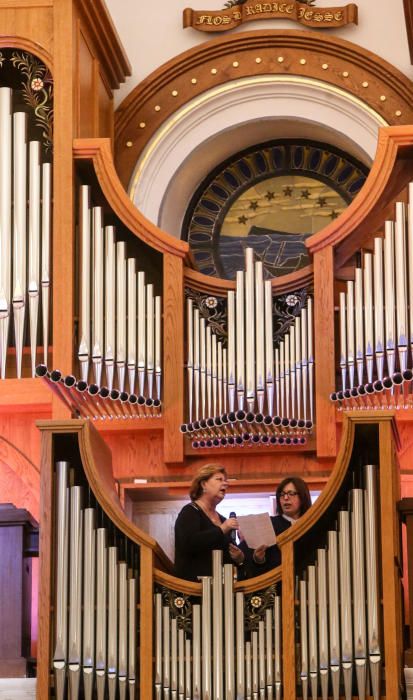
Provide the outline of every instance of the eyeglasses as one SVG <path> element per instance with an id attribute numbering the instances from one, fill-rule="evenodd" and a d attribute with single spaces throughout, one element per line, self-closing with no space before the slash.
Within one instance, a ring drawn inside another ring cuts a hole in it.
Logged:
<path id="1" fill-rule="evenodd" d="M 298 492 L 294 491 L 284 491 L 279 494 L 279 497 L 285 499 L 283 498 L 290 497 L 294 497 L 298 495 Z"/>

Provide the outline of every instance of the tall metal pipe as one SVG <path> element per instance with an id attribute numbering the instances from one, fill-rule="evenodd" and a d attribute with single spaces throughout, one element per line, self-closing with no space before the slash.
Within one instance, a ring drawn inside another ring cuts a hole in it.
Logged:
<path id="1" fill-rule="evenodd" d="M 225 700 L 235 700 L 236 696 L 235 675 L 235 655 L 234 622 L 235 622 L 234 609 L 233 578 L 233 569 L 232 564 L 224 564 L 224 617 L 225 621 L 224 630 L 224 645 L 225 667 Z"/>
<path id="2" fill-rule="evenodd" d="M 211 577 L 201 577 L 202 589 L 202 677 L 202 700 L 212 700 L 212 684 L 211 671 L 212 665 L 211 642 Z"/>
<path id="3" fill-rule="evenodd" d="M 258 407 L 258 412 L 262 414 L 264 409 L 265 375 L 265 320 L 264 297 L 263 266 L 263 262 L 259 261 L 255 263 L 255 330 L 256 352 L 256 387 Z"/>
<path id="4" fill-rule="evenodd" d="M 374 238 L 374 262 L 373 266 L 374 288 L 374 329 L 375 335 L 374 346 L 378 379 L 381 381 L 383 378 L 384 366 L 384 357 L 385 339 L 384 326 L 383 273 L 383 240 L 380 238 Z"/>
<path id="5" fill-rule="evenodd" d="M 162 302 L 161 298 L 158 294 L 155 298 L 155 358 L 154 356 L 155 364 L 155 376 L 156 398 L 160 400 L 161 398 L 162 370 L 161 358 L 162 358 Z"/>
<path id="6" fill-rule="evenodd" d="M 227 350 L 228 368 L 227 374 L 228 382 L 228 391 L 229 411 L 232 412 L 235 408 L 236 373 L 236 340 L 235 317 L 235 293 L 232 291 L 228 291 L 227 298 L 227 311 L 228 333 L 228 346 Z"/>
<path id="7" fill-rule="evenodd" d="M 336 530 L 328 530 L 328 546 L 327 550 L 328 564 L 328 604 L 329 626 L 329 642 L 330 670 L 333 695 L 333 700 L 339 700 L 340 666 L 340 629 L 339 606 L 339 583 L 338 560 L 338 536 Z"/>
<path id="8" fill-rule="evenodd" d="M 137 360 L 136 355 L 136 336 L 137 314 L 136 306 L 137 302 L 136 271 L 136 262 L 135 258 L 128 258 L 127 261 L 127 362 L 129 386 L 129 392 L 133 394 L 135 390 L 135 381 Z"/>
<path id="9" fill-rule="evenodd" d="M 236 373 L 237 395 L 237 403 L 239 411 L 244 409 L 245 389 L 245 316 L 244 271 L 237 271 L 236 280 Z"/>
<path id="10" fill-rule="evenodd" d="M 188 298 L 187 301 L 187 374 L 188 378 L 187 382 L 188 388 L 188 408 L 189 422 L 193 421 L 193 383 L 194 361 L 194 334 L 193 311 L 193 301 Z"/>
<path id="11" fill-rule="evenodd" d="M 345 696 L 346 700 L 351 700 L 352 694 L 353 648 L 353 642 L 352 637 L 353 633 L 352 622 L 353 615 L 352 606 L 351 577 L 351 562 L 350 517 L 348 511 L 339 511 L 338 517 L 339 533 L 339 564 L 340 586 L 340 622 L 341 644 L 341 663 L 343 674 Z"/>
<path id="12" fill-rule="evenodd" d="M 214 700 L 224 700 L 224 680 L 223 657 L 224 648 L 223 645 L 223 603 L 222 580 L 222 550 L 214 550 L 212 554 L 212 569 L 213 573 L 212 588 L 212 604 L 214 612 L 213 623 L 213 640 L 212 644 L 213 654 L 213 694 Z"/>
<path id="13" fill-rule="evenodd" d="M 408 331 L 407 302 L 408 298 L 407 293 L 406 246 L 406 219 L 405 206 L 403 202 L 396 202 L 396 217 L 394 229 L 395 273 L 396 297 L 396 334 L 400 371 L 405 371 L 407 364 Z"/>
<path id="14" fill-rule="evenodd" d="M 396 328 L 395 319 L 395 290 L 394 267 L 394 223 L 391 221 L 385 221 L 384 255 L 385 305 L 385 341 L 388 375 L 392 377 L 395 367 Z"/>
<path id="15" fill-rule="evenodd" d="M 318 686 L 318 674 L 319 670 L 318 661 L 318 645 L 317 622 L 317 607 L 316 584 L 316 567 L 312 565 L 307 566 L 308 580 L 308 617 L 309 639 L 309 669 L 311 692 L 313 700 L 315 700 L 318 696 L 317 690 Z"/>
<path id="16" fill-rule="evenodd" d="M 364 258 L 363 288 L 364 304 L 364 343 L 367 374 L 367 381 L 372 383 L 373 379 L 374 342 L 373 311 L 373 257 L 371 253 L 365 253 Z"/>
<path id="17" fill-rule="evenodd" d="M 83 558 L 83 523 L 82 500 L 82 487 L 73 485 L 70 489 L 70 547 L 69 576 L 70 580 L 69 589 L 69 622 L 68 645 L 69 697 L 73 700 L 77 700 L 79 691 L 82 639 L 82 580 Z"/>
<path id="18" fill-rule="evenodd" d="M 356 268 L 355 271 L 354 292 L 355 312 L 355 355 L 358 381 L 358 385 L 363 384 L 364 354 L 363 311 L 363 272 L 361 268 Z"/>
<path id="19" fill-rule="evenodd" d="M 51 285 L 50 262 L 51 236 L 51 213 L 52 191 L 52 168 L 50 163 L 43 163 L 42 168 L 42 207 L 41 230 L 41 278 L 42 300 L 42 320 L 43 342 L 43 361 L 47 366 L 48 358 L 49 326 L 50 289 Z"/>
<path id="20" fill-rule="evenodd" d="M 379 558 L 378 521 L 377 474 L 377 467 L 373 465 L 367 465 L 363 468 L 365 489 L 364 494 L 365 540 L 366 570 L 367 604 L 367 628 L 368 636 L 367 640 L 372 694 L 374 700 L 378 700 L 380 695 L 381 658 L 380 639 L 380 597 L 378 564 Z"/>
<path id="21" fill-rule="evenodd" d="M 87 507 L 84 511 L 84 552 L 83 561 L 84 565 L 83 592 L 82 668 L 83 670 L 83 680 L 85 699 L 91 700 L 93 693 L 94 670 L 95 662 L 95 601 L 96 579 L 96 533 L 95 529 L 96 509 Z"/>
<path id="22" fill-rule="evenodd" d="M 250 328 L 255 328 L 254 278 L 254 253 L 252 248 L 246 248 L 245 253 L 245 315 Z M 255 396 L 255 342 L 254 333 L 251 332 L 246 334 L 246 397 L 248 409 L 250 411 L 254 410 Z"/>
<path id="23" fill-rule="evenodd" d="M 93 268 L 94 272 L 93 279 L 93 312 L 92 335 L 92 357 L 94 370 L 95 384 L 101 385 L 101 379 L 103 352 L 103 325 L 104 321 L 103 292 L 104 283 L 103 276 L 103 248 L 102 225 L 102 212 L 100 207 L 93 207 Z"/>
<path id="24" fill-rule="evenodd" d="M 118 387 L 119 391 L 124 391 L 126 362 L 127 356 L 127 312 L 126 295 L 127 283 L 126 260 L 126 244 L 123 240 L 116 243 L 116 363 Z"/>
<path id="25" fill-rule="evenodd" d="M 22 378 L 22 361 L 26 298 L 26 259 L 27 255 L 26 242 L 26 219 L 27 195 L 26 172 L 27 168 L 26 159 L 27 146 L 26 141 L 26 113 L 17 111 L 13 116 L 13 270 L 12 297 L 16 354 L 17 377 Z"/>
<path id="26" fill-rule="evenodd" d="M 321 690 L 323 700 L 327 700 L 328 696 L 328 674 L 329 664 L 328 641 L 328 616 L 327 593 L 327 570 L 326 549 L 317 549 L 317 582 L 318 604 L 318 620 L 319 642 L 319 667 Z"/>
<path id="27" fill-rule="evenodd" d="M 146 357 L 146 297 L 145 274 L 143 271 L 139 271 L 137 275 L 138 296 L 137 307 L 138 317 L 137 321 L 138 345 L 138 373 L 139 391 L 140 395 L 145 395 L 145 379 Z"/>
<path id="28" fill-rule="evenodd" d="M 12 195 L 11 191 L 12 181 L 11 177 L 12 167 L 12 128 L 11 105 L 12 94 L 10 88 L 0 87 L 0 151 L 2 155 L 0 162 L 0 249 L 2 253 L 0 257 L 0 371 L 2 380 L 6 375 L 6 368 L 11 302 L 12 237 L 11 214 Z"/>
<path id="29" fill-rule="evenodd" d="M 40 297 L 40 203 L 41 181 L 40 156 L 40 141 L 31 141 L 29 145 L 29 205 L 28 238 L 28 282 L 27 287 L 29 303 L 30 339 L 32 376 L 35 376 L 38 324 L 39 303 Z"/>
<path id="30" fill-rule="evenodd" d="M 302 688 L 302 694 L 303 700 L 307 700 L 308 696 L 308 678 L 309 674 L 308 651 L 308 635 L 307 612 L 307 582 L 304 580 L 300 580 L 299 594 L 300 604 L 300 645 L 301 655 L 300 676 Z"/>
<path id="31" fill-rule="evenodd" d="M 146 290 L 147 300 L 147 375 L 148 397 L 153 398 L 153 385 L 154 375 L 155 355 L 154 353 L 155 347 L 154 300 L 154 289 L 153 284 L 147 284 Z"/>
<path id="32" fill-rule="evenodd" d="M 55 612 L 54 621 L 55 625 L 54 634 L 54 642 L 53 665 L 55 680 L 56 695 L 59 700 L 64 699 L 67 655 L 67 631 L 68 627 L 67 610 L 69 587 L 68 572 L 69 558 L 69 496 L 70 492 L 68 488 L 69 476 L 69 462 L 59 461 L 56 465 L 56 519 L 55 523 L 56 537 L 56 562 L 55 597 L 54 602 Z"/>
<path id="33" fill-rule="evenodd" d="M 364 533 L 363 503 L 364 497 L 362 489 L 353 489 L 351 493 L 352 506 L 351 517 L 352 577 L 353 602 L 354 624 L 353 631 L 355 666 L 359 699 L 364 700 L 366 692 L 366 680 L 367 676 L 366 655 L 367 638 L 366 629 L 366 601 L 365 578 Z"/>
<path id="34" fill-rule="evenodd" d="M 98 700 L 104 700 L 106 687 L 107 661 L 107 586 L 108 564 L 107 531 L 105 527 L 99 527 L 96 532 L 96 640 L 96 655 L 95 659 L 96 671 L 96 687 Z"/>

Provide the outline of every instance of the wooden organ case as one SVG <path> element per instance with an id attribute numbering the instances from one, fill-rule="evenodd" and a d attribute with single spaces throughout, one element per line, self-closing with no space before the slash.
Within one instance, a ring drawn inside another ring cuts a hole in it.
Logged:
<path id="1" fill-rule="evenodd" d="M 37 331 L 28 341 L 18 329 L 13 344 L 2 320 L 2 411 L 26 411 L 29 432 L 37 416 L 42 437 L 41 463 L 39 648 L 37 698 L 81 698 L 254 698 L 401 697 L 403 654 L 400 530 L 396 504 L 400 498 L 399 463 L 410 425 L 411 347 L 406 328 L 398 340 L 386 331 L 373 352 L 366 348 L 367 328 L 358 319 L 364 307 L 373 309 L 367 279 L 374 239 L 383 237 L 385 219 L 402 221 L 407 250 L 410 221 L 395 200 L 406 203 L 412 163 L 413 129 L 408 126 L 388 127 L 380 132 L 375 162 L 362 192 L 340 218 L 307 241 L 313 263 L 303 270 L 267 283 L 249 251 L 235 283 L 206 277 L 193 269 L 188 246 L 152 225 L 131 203 L 116 172 L 112 150 L 114 127 L 112 92 L 130 69 L 101 0 L 61 0 L 40 5 L 7 1 L 1 9 L 3 47 L 23 51 L 38 58 L 50 70 L 54 84 L 53 173 L 50 177 L 50 299 L 50 321 L 39 350 Z M 287 474 L 298 474 L 325 487 L 317 502 L 292 530 L 279 538 L 283 565 L 270 574 L 234 585 L 230 569 L 222 575 L 219 557 L 214 558 L 214 577 L 197 585 L 172 577 L 172 565 L 155 540 L 134 526 L 122 510 L 115 482 L 126 493 L 137 475 L 163 487 L 190 480 L 194 467 L 214 457 L 245 487 L 258 488 Z M 288 294 L 297 299 L 290 323 L 274 344 L 272 305 Z M 404 269 L 404 291 L 411 288 L 406 264 L 392 253 L 385 259 L 397 271 Z M 12 312 L 30 306 L 30 278 Z M 380 377 L 377 351 L 394 358 Z M 212 308 L 224 309 L 220 335 L 216 333 Z M 340 384 L 343 370 L 357 382 Z M 396 301 L 404 296 L 388 283 Z M 31 377 L 34 364 L 44 381 Z M 368 357 L 378 374 L 370 376 Z M 400 326 L 394 303 L 394 328 Z"/>

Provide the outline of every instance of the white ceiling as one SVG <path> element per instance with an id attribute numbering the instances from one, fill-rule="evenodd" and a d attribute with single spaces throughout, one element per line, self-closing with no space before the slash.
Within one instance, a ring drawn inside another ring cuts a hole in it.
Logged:
<path id="1" fill-rule="evenodd" d="M 224 0 L 160 0 L 153 2 L 145 2 L 134 0 L 105 0 L 134 72 L 115 94 L 116 105 L 145 77 L 162 64 L 180 53 L 206 40 L 209 36 L 189 28 L 182 29 L 182 11 L 188 4 L 195 9 L 223 9 Z M 413 80 L 413 68 L 410 63 L 404 19 L 403 0 L 358 0 L 359 16 L 359 26 L 350 25 L 336 30 L 331 29 L 326 31 L 327 36 L 335 35 L 360 45 L 379 55 L 397 67 Z M 279 20 L 259 21 L 245 25 L 245 29 L 234 30 L 241 32 L 256 29 L 302 29 L 300 24 Z M 342 6 L 347 4 L 347 0 L 315 0 L 318 6 Z"/>

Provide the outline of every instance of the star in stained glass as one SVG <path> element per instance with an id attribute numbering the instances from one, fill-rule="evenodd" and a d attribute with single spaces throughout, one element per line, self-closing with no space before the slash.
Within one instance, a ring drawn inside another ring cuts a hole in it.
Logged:
<path id="1" fill-rule="evenodd" d="M 275 195 L 276 194 L 272 191 L 268 191 L 265 195 L 265 198 L 269 201 L 274 199 Z"/>
<path id="2" fill-rule="evenodd" d="M 248 220 L 248 218 L 244 215 L 238 217 L 238 222 L 241 224 L 246 224 Z"/>
<path id="3" fill-rule="evenodd" d="M 283 194 L 284 192 L 285 197 L 291 197 L 293 192 L 293 188 L 289 186 L 288 186 L 283 189 Z"/>
<path id="4" fill-rule="evenodd" d="M 310 191 L 307 189 L 301 191 L 301 198 L 303 198 L 308 199 L 310 195 Z"/>
<path id="5" fill-rule="evenodd" d="M 330 214 L 330 218 L 333 220 L 337 218 L 339 214 L 334 210 L 332 210 Z"/>
<path id="6" fill-rule="evenodd" d="M 249 208 L 255 211 L 259 206 L 257 201 L 251 201 L 250 204 Z"/>
<path id="7" fill-rule="evenodd" d="M 325 206 L 327 201 L 325 197 L 319 196 L 317 200 L 317 202 L 321 208 Z"/>

